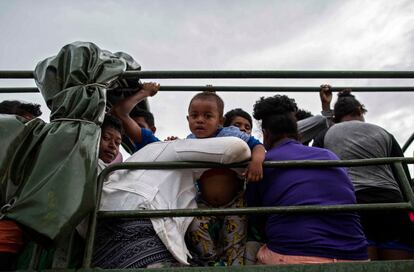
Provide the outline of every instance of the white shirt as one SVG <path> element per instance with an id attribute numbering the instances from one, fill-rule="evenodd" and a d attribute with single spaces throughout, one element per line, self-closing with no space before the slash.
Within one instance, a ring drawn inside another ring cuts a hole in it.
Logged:
<path id="1" fill-rule="evenodd" d="M 194 182 L 206 169 L 173 169 L 171 170 L 119 170 L 112 174 L 104 184 L 100 209 L 106 211 L 147 209 L 151 210 L 164 209 L 187 209 L 198 208 L 195 199 L 196 193 Z M 184 161 L 193 161 L 214 162 L 226 164 L 245 161 L 251 157 L 251 151 L 244 141 L 235 137 L 221 137 L 223 138 L 191 139 L 152 143 L 146 146 L 126 160 L 126 162 Z M 180 263 L 188 264 L 187 259 L 190 255 L 184 240 L 185 233 L 193 217 L 174 217 L 172 218 L 155 218 L 151 219 L 154 229 L 167 248 Z"/>

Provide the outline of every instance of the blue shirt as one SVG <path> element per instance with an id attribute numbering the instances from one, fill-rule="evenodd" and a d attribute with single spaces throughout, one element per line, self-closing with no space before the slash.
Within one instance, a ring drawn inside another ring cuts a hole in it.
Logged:
<path id="1" fill-rule="evenodd" d="M 133 152 L 135 153 L 136 152 L 148 144 L 160 141 L 157 137 L 155 137 L 153 133 L 149 130 L 144 128 L 141 128 L 141 138 L 142 138 L 141 142 L 134 141 L 134 148 Z"/>
<path id="2" fill-rule="evenodd" d="M 341 213 L 293 215 L 285 214 L 276 214 L 268 216 L 266 222 L 267 247 L 277 253 L 288 255 L 313 256 L 331 258 L 357 260 L 368 259 L 367 250 L 367 243 L 357 214 L 350 212 Z M 282 206 L 305 205 L 326 205 L 355 204 L 356 200 L 352 184 L 344 168 L 332 167 L 323 169 L 311 168 L 279 168 L 265 168 L 264 173 L 264 178 L 261 182 L 248 184 L 247 191 L 248 206 Z M 266 160 L 276 161 L 281 160 L 338 160 L 337 155 L 325 149 L 305 146 L 289 138 L 267 152 Z"/>
<path id="3" fill-rule="evenodd" d="M 213 135 L 209 138 L 220 137 L 227 137 L 231 136 L 239 138 L 246 142 L 251 150 L 256 146 L 261 144 L 261 142 L 252 136 L 243 132 L 237 127 L 233 126 L 231 126 L 227 127 L 219 128 L 214 135 Z M 193 139 L 198 138 L 193 134 L 191 134 L 186 137 L 189 139 Z"/>

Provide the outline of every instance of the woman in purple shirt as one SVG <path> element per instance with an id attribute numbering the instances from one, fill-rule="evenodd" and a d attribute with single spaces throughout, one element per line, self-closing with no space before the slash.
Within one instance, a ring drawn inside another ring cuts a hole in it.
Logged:
<path id="1" fill-rule="evenodd" d="M 260 264 L 317 263 L 323 263 L 343 261 L 368 261 L 367 243 L 359 221 L 358 214 L 350 212 L 341 213 L 292 215 L 288 214 L 274 214 L 267 217 L 265 225 L 266 243 L 258 252 L 257 257 Z M 265 169 L 263 181 L 258 183 L 249 183 L 247 190 L 247 201 L 250 206 L 275 206 L 355 204 L 356 200 L 352 184 L 343 168 L 334 167 L 321 169 L 311 168 L 285 169 L 269 168 Z M 266 160 L 270 161 L 283 160 L 338 160 L 337 156 L 329 150 L 305 146 L 299 143 L 295 113 L 297 109 L 295 101 L 285 96 L 276 95 L 272 97 L 262 98 L 254 105 L 254 119 L 261 120 L 265 147 L 267 149 Z"/>

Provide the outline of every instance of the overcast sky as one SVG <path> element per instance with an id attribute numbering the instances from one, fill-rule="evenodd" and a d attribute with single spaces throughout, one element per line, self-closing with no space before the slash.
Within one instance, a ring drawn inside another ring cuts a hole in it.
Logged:
<path id="1" fill-rule="evenodd" d="M 0 70 L 33 70 L 37 63 L 47 57 L 57 54 L 61 47 L 73 41 L 92 41 L 104 50 L 128 52 L 141 64 L 144 70 L 287 70 L 414 70 L 414 1 L 409 0 L 403 1 L 345 1 L 281 1 L 194 1 L 113 1 L 97 0 L 93 1 L 0 1 Z M 368 108 L 367 121 L 381 126 L 393 133 L 402 145 L 414 130 L 413 126 L 414 120 L 413 93 L 356 93 L 357 98 Z M 189 100 L 194 93 L 173 93 L 161 92 L 149 100 L 156 119 L 157 136 L 162 139 L 170 135 L 185 136 L 189 133 L 185 117 Z M 204 80 L 159 80 L 162 85 L 212 85 L 317 86 L 324 83 L 340 86 L 414 86 L 414 80 L 300 80 L 296 79 L 284 80 Z M 271 95 L 271 93 L 252 93 L 246 94 L 222 93 L 226 111 L 239 106 L 252 113 L 252 106 L 258 97 Z M 317 114 L 320 110 L 318 94 L 289 93 L 296 99 L 299 106 Z M 43 119 L 48 120 L 48 111 L 40 94 L 20 95 L 0 95 L 0 100 L 11 98 L 42 103 Z M 34 86 L 33 80 L 0 80 L 0 87 L 11 86 Z"/>

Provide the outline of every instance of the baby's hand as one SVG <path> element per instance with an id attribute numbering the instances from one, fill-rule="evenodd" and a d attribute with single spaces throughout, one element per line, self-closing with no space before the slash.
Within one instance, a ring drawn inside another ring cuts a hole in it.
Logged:
<path id="1" fill-rule="evenodd" d="M 263 177 L 263 171 L 262 162 L 260 161 L 252 161 L 254 160 L 250 161 L 244 173 L 243 172 L 243 176 L 245 176 L 246 180 L 250 182 L 255 182 L 260 181 Z"/>
<path id="2" fill-rule="evenodd" d="M 177 136 L 170 136 L 165 139 L 163 140 L 166 141 L 171 141 L 179 139 Z"/>
<path id="3" fill-rule="evenodd" d="M 144 93 L 147 96 L 151 96 L 151 97 L 155 95 L 158 91 L 160 87 L 160 84 L 153 82 L 148 82 L 150 83 L 145 83 L 143 84 L 141 90 L 140 88 L 140 92 Z"/>

